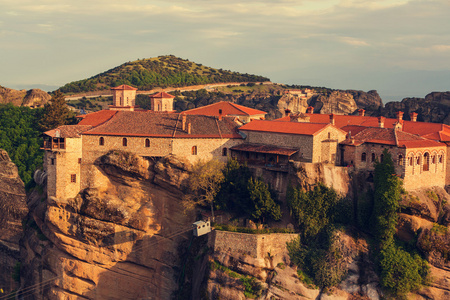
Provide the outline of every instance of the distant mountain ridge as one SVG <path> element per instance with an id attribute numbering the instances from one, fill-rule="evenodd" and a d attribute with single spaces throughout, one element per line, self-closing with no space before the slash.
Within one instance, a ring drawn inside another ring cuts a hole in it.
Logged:
<path id="1" fill-rule="evenodd" d="M 65 85 L 58 90 L 64 93 L 77 93 L 104 90 L 108 90 L 113 87 L 123 84 L 127 84 L 136 87 L 140 90 L 150 90 L 156 87 L 160 87 L 164 88 L 168 86 L 177 87 L 214 83 L 233 82 L 259 82 L 270 81 L 265 77 L 256 75 L 246 74 L 219 69 L 210 68 L 197 63 L 192 62 L 186 59 L 179 58 L 172 55 L 160 56 L 155 58 L 143 59 L 125 63 L 121 65 L 87 79 L 72 82 Z"/>

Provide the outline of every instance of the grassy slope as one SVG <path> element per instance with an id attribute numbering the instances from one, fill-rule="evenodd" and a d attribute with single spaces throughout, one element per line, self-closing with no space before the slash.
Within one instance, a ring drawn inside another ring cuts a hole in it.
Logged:
<path id="1" fill-rule="evenodd" d="M 250 82 L 269 81 L 269 79 L 261 76 L 245 74 L 207 67 L 184 59 L 169 55 L 129 62 L 87 79 L 68 83 L 59 89 L 65 93 L 74 93 L 103 90 L 108 90 L 112 87 L 122 84 L 132 85 L 136 87 L 140 90 L 149 90 L 155 87 L 165 87 L 170 86 L 175 87 L 224 82 Z"/>

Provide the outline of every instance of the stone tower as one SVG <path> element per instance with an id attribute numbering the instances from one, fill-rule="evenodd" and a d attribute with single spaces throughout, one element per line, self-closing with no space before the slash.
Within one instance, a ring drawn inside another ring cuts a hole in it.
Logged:
<path id="1" fill-rule="evenodd" d="M 167 111 L 173 111 L 173 99 L 176 97 L 164 92 L 160 92 L 158 93 L 150 96 L 151 102 L 151 110 L 154 111 L 160 111 L 158 112 Z"/>
<path id="2" fill-rule="evenodd" d="M 129 110 L 133 111 L 135 108 L 135 101 L 137 88 L 132 87 L 128 85 L 121 85 L 110 89 L 113 91 L 113 105 L 109 107 L 112 110 Z"/>

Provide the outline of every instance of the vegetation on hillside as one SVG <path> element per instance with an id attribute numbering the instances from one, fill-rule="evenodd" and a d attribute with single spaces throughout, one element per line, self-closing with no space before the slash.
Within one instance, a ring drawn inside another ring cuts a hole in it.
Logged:
<path id="1" fill-rule="evenodd" d="M 291 213 L 294 217 L 300 230 L 300 237 L 287 244 L 292 262 L 299 266 L 299 275 L 308 283 L 313 283 L 320 287 L 328 287 L 336 285 L 341 281 L 346 273 L 346 267 L 344 263 L 342 254 L 336 244 L 336 224 L 340 217 L 346 207 L 344 204 L 345 200 L 340 198 L 334 190 L 322 184 L 318 184 L 313 190 L 306 192 L 299 187 L 288 187 L 287 200 Z"/>
<path id="2" fill-rule="evenodd" d="M 17 107 L 9 104 L 7 105 L 0 105 L 0 148 L 7 151 L 12 161 L 17 165 L 20 177 L 24 182 L 27 188 L 31 184 L 34 171 L 42 165 L 43 157 L 43 151 L 39 149 L 42 145 L 42 139 L 38 124 L 42 114 L 42 109 L 31 109 L 27 107 Z"/>
<path id="3" fill-rule="evenodd" d="M 281 211 L 280 206 L 276 200 L 276 195 L 262 179 L 253 177 L 248 167 L 241 165 L 235 160 L 231 159 L 225 165 L 217 161 L 213 160 L 206 162 L 200 162 L 195 165 L 189 179 L 189 185 L 188 192 L 184 198 L 184 204 L 187 209 L 191 209 L 197 205 L 205 207 L 210 206 L 212 211 L 214 208 L 229 212 L 238 217 L 248 218 L 256 222 L 262 223 L 266 223 L 271 220 L 277 221 L 281 219 Z"/>
<path id="4" fill-rule="evenodd" d="M 374 183 L 374 187 L 375 191 L 374 196 L 373 223 L 374 221 L 373 232 L 376 242 L 377 261 L 380 275 L 381 285 L 397 296 L 402 296 L 411 291 L 416 290 L 426 281 L 428 273 L 428 267 L 426 261 L 421 258 L 415 249 L 410 250 L 400 246 L 395 239 L 395 235 L 398 218 L 399 205 L 402 189 L 402 184 L 400 179 L 395 175 L 393 162 L 391 156 L 386 149 L 383 154 L 384 158 L 382 162 L 375 162 Z"/>
<path id="5" fill-rule="evenodd" d="M 142 59 L 126 63 L 90 78 L 69 83 L 58 89 L 64 93 L 75 93 L 102 90 L 106 90 L 122 84 L 132 85 L 140 90 L 150 90 L 156 87 L 165 87 L 170 86 L 175 87 L 226 82 L 252 82 L 269 81 L 268 78 L 260 76 L 235 72 L 207 67 L 184 59 L 178 58 L 172 55 L 160 56 L 156 58 Z"/>

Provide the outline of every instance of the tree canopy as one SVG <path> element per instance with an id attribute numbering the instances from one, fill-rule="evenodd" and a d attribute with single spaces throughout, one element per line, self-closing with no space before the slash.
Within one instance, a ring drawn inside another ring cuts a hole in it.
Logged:
<path id="1" fill-rule="evenodd" d="M 66 102 L 64 96 L 60 91 L 56 91 L 52 96 L 49 102 L 45 104 L 43 114 L 39 124 L 42 131 L 46 131 L 57 127 L 63 125 L 68 124 L 69 122 L 70 111 L 66 105 Z"/>
<path id="2" fill-rule="evenodd" d="M 42 113 L 42 109 L 31 109 L 27 107 L 16 107 L 10 104 L 8 105 L 0 105 L 0 148 L 7 151 L 12 161 L 17 165 L 20 177 L 28 188 L 32 180 L 33 172 L 42 165 L 43 157 L 43 152 L 40 148 L 42 144 L 42 139 L 37 125 Z"/>

